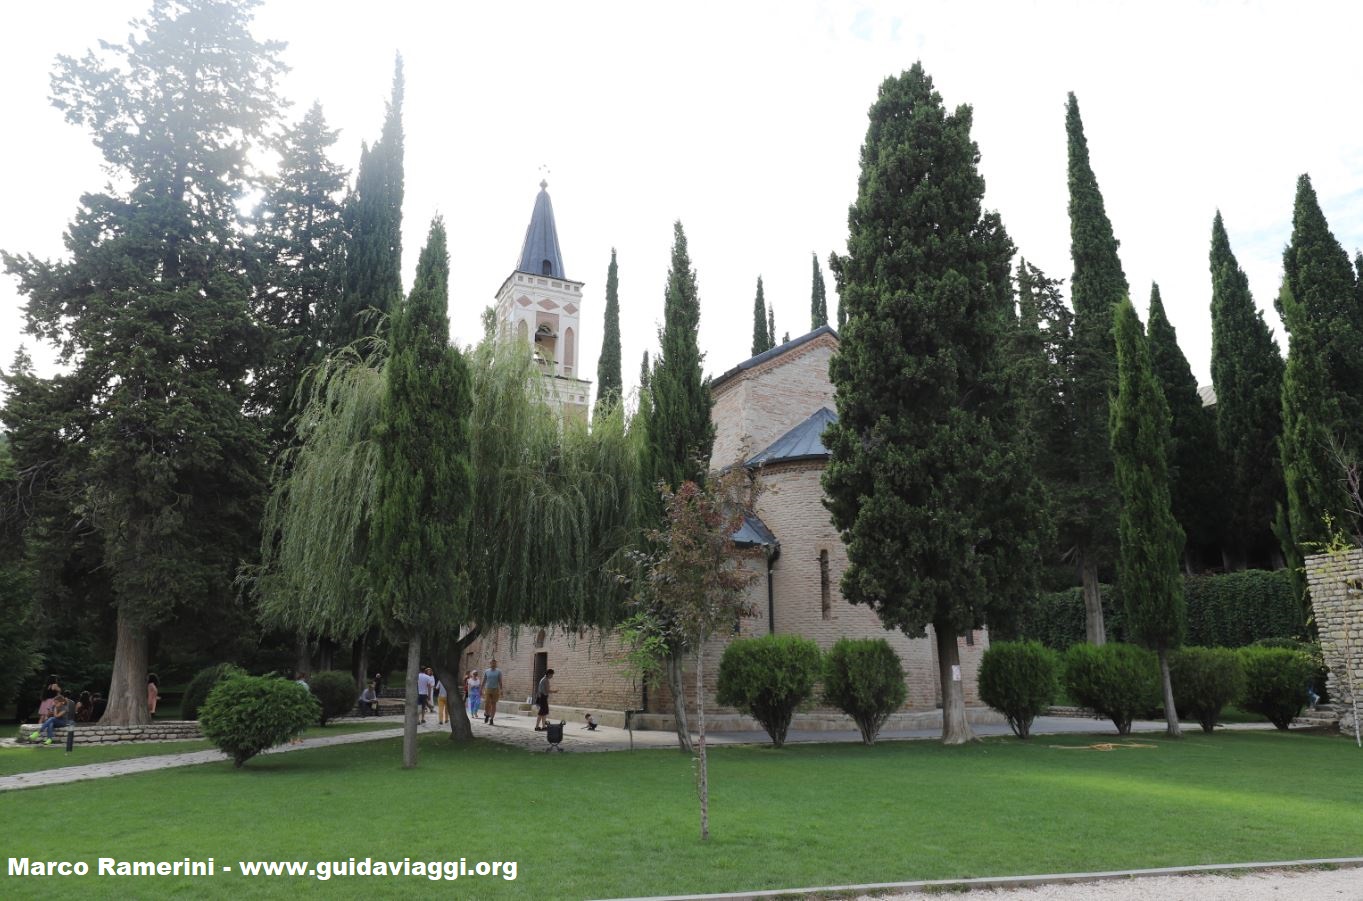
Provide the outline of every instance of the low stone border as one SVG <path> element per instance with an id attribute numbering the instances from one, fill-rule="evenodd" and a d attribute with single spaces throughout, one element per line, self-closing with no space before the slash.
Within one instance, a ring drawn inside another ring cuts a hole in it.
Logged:
<path id="1" fill-rule="evenodd" d="M 203 738 L 197 721 L 155 721 L 144 726 L 107 726 L 95 723 L 90 724 L 80 723 L 55 730 L 54 743 L 65 742 L 68 731 L 74 729 L 74 743 L 83 745 L 111 743 L 148 742 L 194 740 Z M 19 726 L 17 737 L 20 743 L 32 743 L 28 737 L 40 728 L 35 722 Z"/>

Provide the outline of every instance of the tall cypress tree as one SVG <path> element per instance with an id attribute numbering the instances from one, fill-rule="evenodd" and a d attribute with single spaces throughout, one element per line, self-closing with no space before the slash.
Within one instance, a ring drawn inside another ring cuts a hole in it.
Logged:
<path id="1" fill-rule="evenodd" d="M 248 255 L 235 221 L 235 203 L 253 187 L 247 150 L 272 129 L 279 108 L 273 82 L 282 71 L 279 44 L 257 41 L 248 31 L 255 1 L 184 0 L 156 4 L 147 18 L 133 21 L 127 44 L 107 44 L 79 59 L 62 57 L 52 81 L 53 101 L 71 123 L 87 127 L 121 190 L 85 195 L 66 236 L 71 258 L 54 263 L 4 254 L 5 264 L 27 296 L 27 329 L 57 343 L 70 370 L 54 382 L 54 437 L 74 447 L 72 481 L 82 485 L 78 503 L 89 544 L 98 544 L 118 620 L 106 724 L 147 723 L 148 630 L 180 611 L 207 615 L 231 604 L 232 576 L 251 544 L 263 488 L 263 449 L 258 428 L 243 415 L 250 372 L 259 360 L 263 342 L 249 312 L 249 283 L 240 261 Z"/>
<path id="2" fill-rule="evenodd" d="M 1092 644 L 1106 642 L 1099 582 L 1099 566 L 1111 560 L 1117 507 L 1108 432 L 1108 400 L 1115 387 L 1116 371 L 1112 329 L 1114 305 L 1130 294 L 1117 252 L 1118 247 L 1090 161 L 1077 101 L 1073 93 L 1068 96 L 1066 119 L 1071 249 L 1074 268 L 1070 294 L 1074 309 L 1073 382 L 1076 447 L 1072 463 L 1078 540 L 1074 549 L 1081 576 L 1086 616 L 1086 638 Z"/>
<path id="3" fill-rule="evenodd" d="M 652 413 L 649 422 L 649 437 L 654 479 L 674 489 L 687 480 L 702 483 L 707 472 L 714 439 L 714 429 L 710 416 L 712 402 L 708 380 L 702 376 L 703 357 L 697 342 L 700 307 L 695 273 L 692 269 L 682 223 L 674 224 L 674 241 L 665 294 L 664 323 L 660 333 L 661 352 L 650 378 Z"/>
<path id="4" fill-rule="evenodd" d="M 1168 464 L 1169 491 L 1174 515 L 1186 536 L 1185 563 L 1193 569 L 1199 550 L 1219 543 L 1225 516 L 1223 475 L 1225 471 L 1216 437 L 1215 416 L 1202 402 L 1190 366 L 1178 345 L 1175 332 L 1164 309 L 1158 285 L 1152 284 L 1148 323 L 1148 347 L 1154 374 L 1166 401 L 1171 419 Z"/>
<path id="5" fill-rule="evenodd" d="M 811 330 L 815 330 L 828 324 L 828 315 L 825 282 L 816 252 L 812 254 Z"/>
<path id="6" fill-rule="evenodd" d="M 823 476 L 827 505 L 847 547 L 848 565 L 840 584 L 844 598 L 873 608 L 885 626 L 921 637 L 931 625 L 938 652 L 945 743 L 961 743 L 971 738 L 958 674 L 960 633 L 1007 617 L 1010 600 L 1026 593 L 1035 571 L 1038 486 L 1026 464 L 1019 404 L 1009 388 L 1007 346 L 1013 311 L 1009 267 L 1013 248 L 996 214 L 982 211 L 984 182 L 977 169 L 978 151 L 970 135 L 972 111 L 964 105 L 949 114 L 920 63 L 881 84 L 862 151 L 858 197 L 849 212 L 848 253 L 832 263 L 848 322 L 830 366 L 839 418 L 823 435 L 832 455 Z M 1009 473 L 1009 491 L 995 490 L 995 473 Z"/>
<path id="7" fill-rule="evenodd" d="M 1137 315 L 1128 299 L 1117 305 L 1114 329 L 1119 381 L 1111 410 L 1110 434 L 1116 479 L 1121 501 L 1119 577 L 1127 615 L 1127 628 L 1139 643 L 1156 651 L 1159 659 L 1168 736 L 1179 737 L 1180 731 L 1170 680 L 1168 653 L 1182 643 L 1185 620 L 1183 581 L 1178 562 L 1185 538 L 1171 510 L 1167 462 L 1170 442 L 1170 416 Z"/>
<path id="8" fill-rule="evenodd" d="M 763 353 L 771 347 L 770 335 L 768 329 L 768 312 L 765 300 L 762 279 L 760 275 L 757 280 L 757 285 L 753 311 L 753 336 L 751 350 L 753 356 Z"/>
<path id="9" fill-rule="evenodd" d="M 404 767 L 416 766 L 417 682 L 423 632 L 455 630 L 468 621 L 467 575 L 461 571 L 472 493 L 468 424 L 472 403 L 468 368 L 459 350 L 449 344 L 448 299 L 449 264 L 444 224 L 438 217 L 432 224 L 410 297 L 394 312 L 391 330 L 391 354 L 384 371 L 385 382 L 378 436 L 379 458 L 368 572 L 381 609 L 381 622 L 392 638 L 408 643 L 406 726 L 404 737 Z"/>
<path id="10" fill-rule="evenodd" d="M 1298 559 L 1304 547 L 1330 539 L 1322 518 L 1331 515 L 1336 523 L 1346 522 L 1350 511 L 1336 449 L 1352 461 L 1363 451 L 1363 304 L 1359 304 L 1357 278 L 1349 259 L 1329 229 L 1307 174 L 1298 179 L 1291 240 L 1284 253 L 1284 282 L 1277 306 L 1290 337 L 1282 394 L 1283 428 L 1281 447 L 1287 499 L 1286 522 L 1291 534 L 1282 536 L 1289 559 Z"/>
<path id="11" fill-rule="evenodd" d="M 767 304 L 766 308 L 767 320 L 767 350 L 774 348 L 777 344 L 774 319 L 774 308 L 771 304 Z"/>
<path id="12" fill-rule="evenodd" d="M 402 299 L 401 267 L 402 207 L 404 196 L 404 139 L 402 121 L 404 82 L 402 58 L 398 56 L 395 62 L 392 92 L 380 138 L 372 147 L 362 148 L 355 188 L 346 203 L 347 242 L 344 289 L 332 328 L 331 346 L 339 347 L 376 333 L 382 315 L 388 314 Z"/>
<path id="13" fill-rule="evenodd" d="M 1218 210 L 1213 223 L 1210 256 L 1212 287 L 1212 379 L 1216 397 L 1215 413 L 1217 437 L 1225 474 L 1219 482 L 1225 489 L 1226 521 L 1224 536 L 1228 568 L 1242 569 L 1251 555 L 1274 546 L 1272 530 L 1276 509 L 1285 496 L 1278 441 L 1282 425 L 1282 387 L 1284 364 L 1279 349 L 1250 292 L 1247 277 L 1232 252 L 1222 217 Z"/>
<path id="14" fill-rule="evenodd" d="M 622 393 L 622 373 L 618 289 L 618 273 L 616 250 L 612 248 L 606 283 L 606 295 L 602 347 L 598 362 L 597 385 L 597 411 L 618 401 Z"/>

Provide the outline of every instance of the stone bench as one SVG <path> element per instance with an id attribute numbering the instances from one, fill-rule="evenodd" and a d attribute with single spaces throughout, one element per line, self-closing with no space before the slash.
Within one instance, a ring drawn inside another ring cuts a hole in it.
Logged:
<path id="1" fill-rule="evenodd" d="M 142 726 L 114 726 L 95 723 L 80 723 L 55 729 L 53 743 L 65 743 L 68 731 L 74 729 L 74 743 L 78 745 L 89 745 L 113 743 L 197 740 L 203 738 L 197 721 L 168 721 L 156 721 Z M 26 723 L 19 726 L 17 738 L 22 743 L 32 743 L 28 737 L 40 728 L 37 723 Z"/>

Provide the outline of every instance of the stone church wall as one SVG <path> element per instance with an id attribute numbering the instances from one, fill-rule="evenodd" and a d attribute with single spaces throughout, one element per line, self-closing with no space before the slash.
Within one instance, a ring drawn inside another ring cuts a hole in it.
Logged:
<path id="1" fill-rule="evenodd" d="M 1341 712 L 1340 730 L 1351 734 L 1355 728 L 1353 702 L 1356 694 L 1363 689 L 1363 550 L 1355 549 L 1340 555 L 1321 554 L 1307 557 L 1306 568 L 1310 597 L 1325 664 L 1329 669 L 1327 686 L 1331 700 Z"/>

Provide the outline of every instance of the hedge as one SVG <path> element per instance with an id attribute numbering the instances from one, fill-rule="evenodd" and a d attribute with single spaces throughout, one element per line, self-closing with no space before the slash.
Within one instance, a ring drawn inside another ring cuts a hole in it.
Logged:
<path id="1" fill-rule="evenodd" d="M 717 686 L 718 703 L 733 706 L 753 716 L 769 735 L 775 747 L 782 747 L 794 712 L 798 706 L 811 696 L 822 671 L 822 656 L 817 644 L 808 639 L 791 635 L 766 635 L 760 637 L 736 640 L 726 647 L 720 663 Z"/>
<path id="2" fill-rule="evenodd" d="M 1232 573 L 1186 577 L 1187 630 L 1185 644 L 1208 647 L 1242 647 L 1264 638 L 1296 638 L 1304 632 L 1300 605 L 1294 595 L 1288 570 L 1246 570 Z M 1085 640 L 1085 614 L 1081 589 L 1076 588 L 1042 594 L 1019 611 L 1015 638 L 1036 641 L 1060 651 Z M 1105 624 L 1109 641 L 1126 641 L 1120 587 L 1102 585 Z"/>

